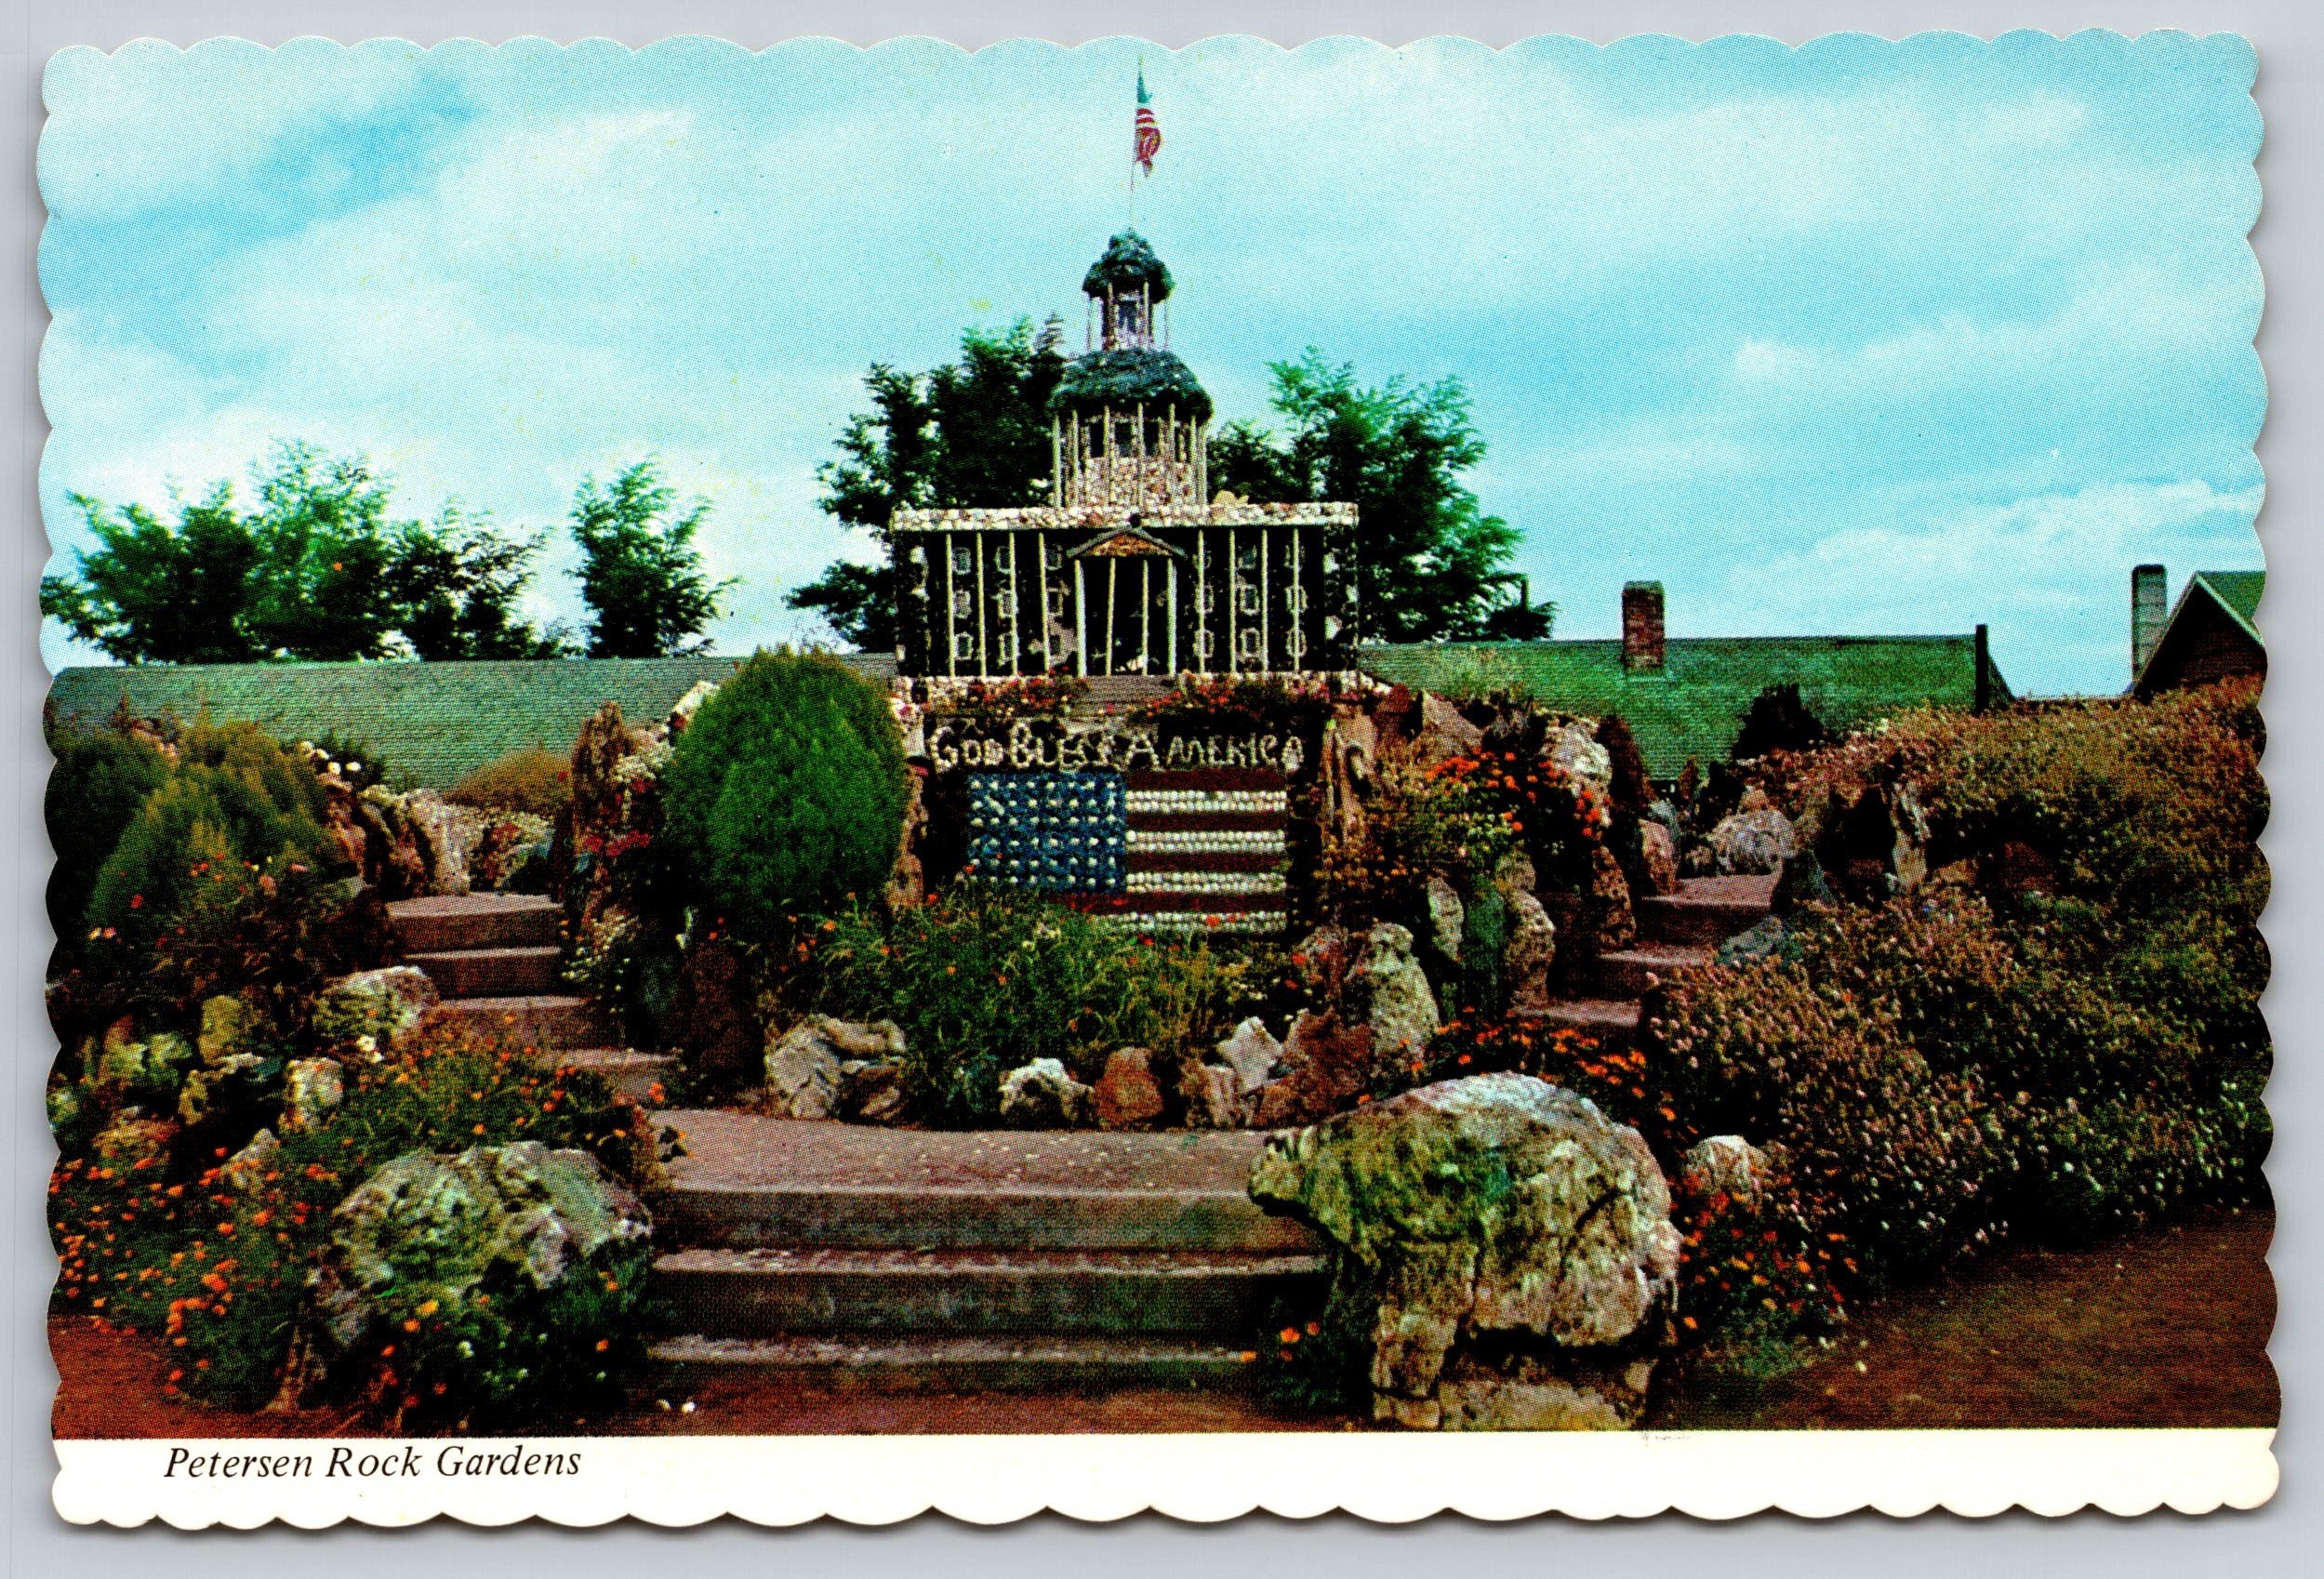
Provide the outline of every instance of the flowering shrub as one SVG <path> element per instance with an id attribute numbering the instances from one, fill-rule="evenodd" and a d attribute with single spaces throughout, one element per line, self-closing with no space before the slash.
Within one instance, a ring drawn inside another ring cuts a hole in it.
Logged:
<path id="1" fill-rule="evenodd" d="M 1136 707 L 1135 716 L 1169 723 L 1206 726 L 1213 729 L 1248 729 L 1310 734 L 1321 725 L 1336 699 L 1360 694 L 1332 677 L 1306 680 L 1272 676 L 1262 678 L 1226 676 L 1204 679 L 1185 676 L 1168 692 Z"/>
<path id="2" fill-rule="evenodd" d="M 933 680 L 923 683 L 928 695 L 922 710 L 927 717 L 958 716 L 986 718 L 1057 717 L 1071 711 L 1089 690 L 1087 680 L 1072 675 L 1043 676 L 998 679 Z"/>
<path id="3" fill-rule="evenodd" d="M 1905 1039 L 1892 1002 L 1814 979 L 1796 962 L 1771 958 L 1681 975 L 1667 986 L 1651 1023 L 1659 1062 L 1672 1084 L 1680 1122 L 1669 1142 L 1674 1150 L 1711 1134 L 1733 1134 L 1789 1150 L 1799 1212 L 1819 1233 L 1840 1233 L 1867 1281 L 1924 1272 L 1988 1243 L 2002 1229 L 2016 1110 L 1972 1072 L 1940 1073 Z"/>
<path id="4" fill-rule="evenodd" d="M 1094 1080 L 1113 1050 L 1135 1044 L 1163 1055 L 1225 1035 L 1274 976 L 1264 950 L 1225 951 L 1206 942 L 1135 935 L 1020 890 L 970 882 L 887 920 L 862 907 L 824 922 L 795 948 L 795 975 L 814 1006 L 850 1018 L 892 1018 L 906 1033 L 906 1096 L 915 1110 L 932 1121 L 965 1125 L 990 1122 L 997 1111 L 1001 1075 L 1035 1058 L 1055 1057 L 1083 1081 Z"/>
<path id="5" fill-rule="evenodd" d="M 1673 1219 L 1680 1233 L 1679 1317 L 1685 1333 L 1732 1341 L 1748 1334 L 1780 1335 L 1805 1324 L 1839 1319 L 1844 1309 L 1843 1281 L 1853 1280 L 1860 1268 L 1847 1250 L 1847 1235 L 1830 1227 L 1838 1215 L 1829 1198 L 1819 1192 L 1803 1193 L 1784 1148 L 1766 1152 L 1767 1165 L 1757 1191 L 1737 1193 L 1689 1169 L 1680 1169 L 1672 1192 Z"/>
<path id="6" fill-rule="evenodd" d="M 593 1151 L 617 1172 L 649 1180 L 657 1165 L 657 1143 L 643 1113 L 589 1072 L 542 1067 L 530 1049 L 436 1033 L 404 1056 L 348 1068 L 346 1100 L 315 1127 L 285 1134 L 275 1150 L 232 1161 L 220 1146 L 197 1171 L 175 1170 L 161 1154 L 121 1162 L 86 1154 L 64 1157 L 48 1187 L 52 1236 L 61 1265 L 51 1309 L 89 1315 L 126 1331 L 161 1334 L 179 1356 L 168 1389 L 246 1408 L 260 1405 L 276 1391 L 295 1315 L 339 1201 L 380 1165 L 397 1156 L 528 1139 Z M 601 1304 L 593 1297 L 547 1309 L 507 1301 L 486 1324 L 507 1328 L 505 1342 L 479 1345 L 479 1331 L 435 1332 L 415 1312 L 424 1361 L 415 1373 L 412 1355 L 378 1354 L 362 1390 L 393 1419 L 431 1408 L 432 1400 L 498 1400 L 505 1413 L 558 1402 L 572 1375 L 552 1364 L 512 1389 L 508 1355 L 560 1347 L 580 1319 L 606 1322 L 586 1334 L 582 1354 L 609 1353 L 638 1291 L 632 1277 L 628 1300 Z"/>

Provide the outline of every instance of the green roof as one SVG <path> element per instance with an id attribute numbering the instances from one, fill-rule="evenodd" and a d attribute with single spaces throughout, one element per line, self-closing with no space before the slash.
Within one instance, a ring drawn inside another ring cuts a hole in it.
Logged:
<path id="1" fill-rule="evenodd" d="M 1693 638 L 1667 640 L 1664 670 L 1645 674 L 1625 670 L 1620 640 L 1371 646 L 1360 657 L 1363 670 L 1388 682 L 1442 692 L 1503 687 L 1522 690 L 1545 706 L 1592 718 L 1618 712 L 1632 730 L 1653 777 L 1674 779 L 1691 756 L 1706 766 L 1728 757 L 1750 703 L 1769 685 L 1797 683 L 1806 707 L 1825 724 L 1839 729 L 1860 728 L 1909 707 L 1929 704 L 1969 709 L 1976 700 L 1976 637 L 1963 636 Z M 1999 672 L 1990 670 L 1993 700 L 2007 700 L 2010 694 Z"/>
<path id="2" fill-rule="evenodd" d="M 1094 262 L 1084 278 L 1082 289 L 1090 297 L 1102 299 L 1110 290 L 1119 295 L 1134 294 L 1141 285 L 1148 287 L 1149 300 L 1158 303 L 1169 298 L 1174 285 L 1169 272 L 1143 237 L 1132 230 L 1113 235 L 1106 251 Z"/>
<path id="3" fill-rule="evenodd" d="M 206 706 L 216 717 L 247 720 L 285 739 L 316 738 L 335 732 L 380 754 L 392 775 L 444 789 L 511 750 L 531 747 L 567 751 L 583 723 L 606 700 L 618 702 L 630 721 L 657 721 L 700 680 L 722 680 L 742 660 L 731 656 L 644 659 L 86 667 L 63 670 L 54 679 L 49 698 L 57 714 L 99 721 L 113 715 L 126 694 L 132 714 L 192 720 Z M 849 654 L 845 660 L 882 683 L 893 672 L 893 657 Z"/>
<path id="4" fill-rule="evenodd" d="M 1212 401 L 1184 361 L 1169 351 L 1141 346 L 1098 350 L 1071 359 L 1049 400 L 1052 410 L 1061 414 L 1096 411 L 1108 406 L 1127 407 L 1141 403 L 1177 405 L 1188 419 L 1201 421 L 1212 413 Z"/>
<path id="5" fill-rule="evenodd" d="M 2209 591 L 2255 642 L 2262 640 L 2256 629 L 2256 612 L 2264 592 L 2266 573 L 2263 571 L 2210 571 L 2195 573 L 2190 581 L 2190 590 L 2198 584 Z"/>

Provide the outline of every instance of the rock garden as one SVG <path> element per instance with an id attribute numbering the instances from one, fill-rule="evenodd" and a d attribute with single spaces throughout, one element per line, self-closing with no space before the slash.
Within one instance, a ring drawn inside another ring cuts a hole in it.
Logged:
<path id="1" fill-rule="evenodd" d="M 1279 1412 L 1413 1428 L 1631 1428 L 1661 1394 L 1738 1370 L 1780 1373 L 1830 1348 L 1866 1302 L 1944 1275 L 2006 1241 L 2078 1246 L 2205 1203 L 2257 1201 L 2266 1137 L 2258 715 L 2249 692 L 1893 717 L 1871 732 L 1827 736 L 1792 694 L 1739 719 L 1737 755 L 1654 784 L 1620 718 L 1574 719 L 1505 695 L 1421 696 L 1357 678 L 1163 686 L 1104 702 L 1072 681 L 874 686 L 828 657 L 764 653 L 653 720 L 601 710 L 565 753 L 520 753 L 446 790 L 404 788 L 357 743 L 276 741 L 241 723 L 52 720 L 54 1121 L 58 1315 L 166 1344 L 173 1393 L 252 1410 L 332 1404 L 399 1431 L 586 1424 L 707 1366 L 940 1373 L 956 1390 L 1127 1374 L 1245 1387 Z M 883 1313 L 943 1308 L 959 1331 L 899 1360 Z"/>

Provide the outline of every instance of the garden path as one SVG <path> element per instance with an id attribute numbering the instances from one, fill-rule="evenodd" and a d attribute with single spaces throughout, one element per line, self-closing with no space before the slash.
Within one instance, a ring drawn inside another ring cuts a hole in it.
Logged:
<path id="1" fill-rule="evenodd" d="M 1264 1136 L 1250 1133 L 911 1132 L 687 1109 L 656 1115 L 683 1136 L 686 1149 L 654 1204 L 664 1253 L 655 1269 L 667 1331 L 652 1352 L 677 1386 L 697 1386 L 705 1374 L 741 1370 L 802 1385 L 963 1391 L 1188 1387 L 1242 1379 L 1250 1345 L 1279 1302 L 1312 1294 L 1323 1269 L 1317 1245 L 1301 1226 L 1260 1213 L 1243 1188 Z"/>
<path id="2" fill-rule="evenodd" d="M 562 908 L 547 896 L 485 893 L 426 897 L 392 903 L 387 908 L 407 963 L 427 975 L 445 1001 L 440 1013 L 480 1032 L 511 1033 L 554 1055 L 558 1063 L 596 1072 L 632 1101 L 658 1100 L 655 1085 L 675 1062 L 667 1056 L 627 1049 L 603 1006 L 564 989 L 560 972 Z"/>
<path id="3" fill-rule="evenodd" d="M 1548 1024 L 1586 1032 L 1611 1046 L 1626 1046 L 1640 1025 L 1641 1000 L 1661 977 L 1677 969 L 1710 963 L 1720 942 L 1751 928 L 1769 914 L 1777 877 L 1770 874 L 1683 879 L 1674 895 L 1644 896 L 1636 906 L 1640 939 L 1632 949 L 1601 954 L 1579 971 L 1580 994 L 1550 1003 L 1541 1015 Z"/>

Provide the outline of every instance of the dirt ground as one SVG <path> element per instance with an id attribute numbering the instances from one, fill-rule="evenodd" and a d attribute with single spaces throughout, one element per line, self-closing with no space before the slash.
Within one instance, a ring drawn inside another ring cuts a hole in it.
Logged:
<path id="1" fill-rule="evenodd" d="M 2012 1248 L 1987 1258 L 1960 1277 L 1864 1307 L 1830 1349 L 1810 1349 L 1805 1366 L 1766 1380 L 1695 1364 L 1662 1389 L 1650 1424 L 1661 1429 L 2251 1426 L 2276 1424 L 2279 1393 L 2265 1350 L 2275 1314 L 2274 1284 L 2264 1261 L 2274 1224 L 2271 1212 L 2214 1210 L 2087 1251 Z M 1122 1391 L 1101 1396 L 896 1394 L 848 1388 L 805 1388 L 738 1376 L 713 1377 L 684 1394 L 643 1395 L 616 1415 L 570 1427 L 585 1434 L 1135 1433 L 1348 1429 L 1354 1421 L 1287 1415 L 1239 1392 Z M 346 1411 L 250 1414 L 168 1400 L 161 1392 L 171 1362 L 159 1339 L 99 1330 L 85 1317 L 51 1320 L 51 1347 L 63 1378 L 53 1411 L 55 1435 L 71 1438 L 361 1436 L 373 1433 Z"/>
<path id="2" fill-rule="evenodd" d="M 1860 1308 L 1847 1329 L 1800 1370 L 1763 1382 L 1697 1366 L 1660 1397 L 1649 1424 L 1666 1429 L 2093 1428 L 2273 1426 L 2278 1418 L 2278 1383 L 2265 1351 L 2276 1313 L 2275 1283 L 2264 1263 L 2274 1220 L 2270 1211 L 2218 1209 L 2088 1250 L 2007 1249 L 1985 1259 L 1961 1276 Z"/>

